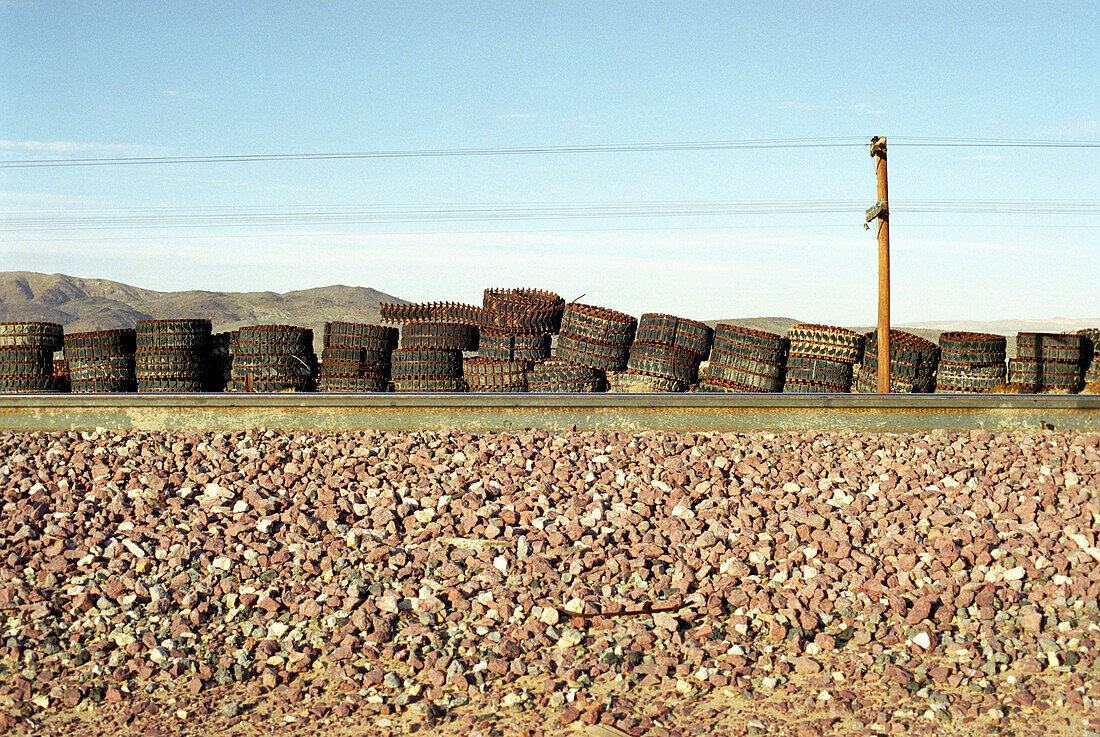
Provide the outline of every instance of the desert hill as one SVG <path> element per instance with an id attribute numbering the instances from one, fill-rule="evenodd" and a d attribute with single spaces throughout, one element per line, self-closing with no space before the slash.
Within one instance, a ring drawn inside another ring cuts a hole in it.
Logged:
<path id="1" fill-rule="evenodd" d="M 64 275 L 19 271 L 0 273 L 0 321 L 48 321 L 63 324 L 66 333 L 129 327 L 139 320 L 185 317 L 204 317 L 210 319 L 216 332 L 253 324 L 289 324 L 313 328 L 318 352 L 326 320 L 379 323 L 378 304 L 405 301 L 370 288 L 337 285 L 287 292 L 224 292 L 202 291 L 159 292 L 104 279 L 86 279 Z"/>

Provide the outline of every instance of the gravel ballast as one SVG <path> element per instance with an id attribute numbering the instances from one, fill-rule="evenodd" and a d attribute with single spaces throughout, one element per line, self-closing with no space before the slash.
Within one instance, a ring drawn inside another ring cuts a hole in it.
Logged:
<path id="1" fill-rule="evenodd" d="M 272 733 L 397 734 L 417 730 L 455 734 L 604 734 L 1100 734 L 1100 435 L 1047 432 L 1034 434 L 676 433 L 286 433 L 262 430 L 243 433 L 0 433 L 0 730 L 34 733 Z"/>

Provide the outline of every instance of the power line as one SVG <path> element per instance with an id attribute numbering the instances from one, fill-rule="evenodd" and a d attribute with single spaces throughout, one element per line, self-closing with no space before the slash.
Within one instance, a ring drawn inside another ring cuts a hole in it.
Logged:
<path id="1" fill-rule="evenodd" d="M 693 141 L 619 144 L 550 145 L 515 147 L 445 148 L 429 149 L 294 153 L 214 154 L 184 156 L 100 157 L 0 160 L 0 168 L 46 168 L 88 166 L 117 166 L 163 164 L 245 163 L 338 160 L 512 156 L 608 153 L 635 153 L 733 150 L 859 147 L 868 145 L 866 137 L 835 137 Z M 890 138 L 890 146 L 928 147 L 1062 148 L 1100 148 L 1100 141 L 1084 140 L 921 137 L 898 136 Z"/>
<path id="2" fill-rule="evenodd" d="M 16 160 L 0 160 L 0 168 L 29 168 L 83 166 L 155 164 L 238 163 L 292 161 L 371 159 L 470 157 L 594 153 L 664 152 L 796 148 L 851 147 L 866 145 L 863 137 L 833 137 L 824 138 L 762 139 L 733 140 L 554 146 L 457 148 L 306 153 L 268 153 L 182 156 L 118 157 Z"/>
<path id="3" fill-rule="evenodd" d="M 165 207 L 161 208 L 21 211 L 2 213 L 0 232 L 63 230 L 96 230 L 303 226 L 363 223 L 385 224 L 508 221 L 616 220 L 659 218 L 690 218 L 808 214 L 862 214 L 865 203 L 840 200 L 762 201 L 571 203 L 471 204 L 443 205 L 363 205 L 283 209 L 264 207 Z M 1100 201 L 1023 200 L 899 200 L 892 208 L 894 214 L 1046 215 L 1078 215 L 1100 214 Z"/>

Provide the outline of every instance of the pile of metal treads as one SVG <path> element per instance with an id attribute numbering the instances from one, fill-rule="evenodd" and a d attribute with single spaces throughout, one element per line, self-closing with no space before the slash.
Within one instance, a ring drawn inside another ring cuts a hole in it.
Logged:
<path id="1" fill-rule="evenodd" d="M 400 333 L 400 348 L 391 353 L 391 376 L 395 392 L 449 392 L 464 391 L 465 387 L 462 376 L 462 352 L 476 350 L 478 341 L 478 328 L 471 324 L 452 322 L 423 321 L 403 324 Z"/>
<path id="2" fill-rule="evenodd" d="M 941 333 L 939 343 L 941 352 L 936 371 L 935 393 L 984 393 L 1003 385 L 1006 379 L 1006 338 L 1000 335 L 985 333 L 957 331 Z"/>
<path id="3" fill-rule="evenodd" d="M 210 349 L 211 321 L 206 319 L 167 319 L 161 320 L 138 321 L 136 325 L 136 345 L 135 372 L 138 392 L 203 392 L 206 385 Z"/>
<path id="4" fill-rule="evenodd" d="M 68 334 L 64 336 L 64 354 L 69 374 L 70 392 L 79 393 L 108 392 L 112 393 L 137 391 L 137 383 L 135 357 L 136 345 L 136 332 L 133 328 Z"/>
<path id="5" fill-rule="evenodd" d="M 783 387 L 785 358 L 788 350 L 788 341 L 779 335 L 729 324 L 719 323 L 716 329 L 707 364 L 701 369 L 698 392 L 756 393 L 777 392 Z"/>
<path id="6" fill-rule="evenodd" d="M 462 372 L 467 390 L 471 392 L 506 392 L 511 393 L 527 391 L 527 370 L 533 364 L 528 361 L 478 357 L 464 358 Z"/>
<path id="7" fill-rule="evenodd" d="M 783 393 L 847 393 L 851 389 L 855 366 L 863 356 L 865 339 L 863 335 L 841 327 L 816 324 L 797 324 L 788 329 L 789 348 L 783 388 Z"/>
<path id="8" fill-rule="evenodd" d="M 313 331 L 307 328 L 285 325 L 259 325 L 241 327 L 236 332 L 236 339 L 230 343 L 231 361 L 231 379 L 227 387 L 229 392 L 300 392 L 313 390 L 317 361 L 313 346 Z"/>
<path id="9" fill-rule="evenodd" d="M 61 324 L 41 322 L 9 322 L 0 324 L 0 393 L 57 393 L 62 389 L 54 376 L 54 353 L 62 347 L 63 331 Z"/>
<path id="10" fill-rule="evenodd" d="M 53 377 L 60 392 L 70 392 L 70 387 L 68 363 L 64 358 L 54 357 L 53 362 Z"/>
<path id="11" fill-rule="evenodd" d="M 500 334 L 533 336 L 557 333 L 561 325 L 565 303 L 558 294 L 544 290 L 524 288 L 504 289 L 484 289 L 483 306 L 478 324 L 482 331 Z"/>
<path id="12" fill-rule="evenodd" d="M 1050 393 L 1075 393 L 1080 391 L 1085 373 L 1084 369 L 1086 336 L 1080 334 L 1056 333 L 1019 332 L 1016 338 L 1016 357 L 1008 363 L 1009 380 L 1027 392 Z"/>
<path id="13" fill-rule="evenodd" d="M 1100 329 L 1083 329 L 1076 332 L 1084 338 L 1083 344 L 1084 358 L 1083 362 L 1084 368 L 1084 383 L 1091 386 L 1100 382 Z"/>
<path id="14" fill-rule="evenodd" d="M 478 351 L 479 357 L 492 360 L 513 361 L 520 361 L 531 364 L 547 359 L 551 356 L 552 333 L 544 333 L 527 335 L 507 333 L 492 329 L 484 328 L 480 330 Z"/>
<path id="15" fill-rule="evenodd" d="M 890 330 L 890 393 L 931 393 L 935 387 L 935 373 L 940 351 L 939 347 L 930 341 L 913 334 L 898 330 Z M 877 330 L 866 334 L 865 347 L 861 363 L 853 378 L 852 392 L 864 394 L 876 393 L 878 385 L 878 339 Z"/>
<path id="16" fill-rule="evenodd" d="M 700 363 L 709 348 L 713 332 L 708 326 L 700 322 L 663 314 L 647 313 L 640 316 L 635 338 L 629 349 L 626 372 L 609 374 L 608 379 L 610 392 L 682 392 L 696 382 Z"/>
<path id="17" fill-rule="evenodd" d="M 224 392 L 232 379 L 231 369 L 232 365 L 231 345 L 237 336 L 237 331 L 225 331 L 211 334 L 210 355 L 207 367 L 207 391 L 216 392 Z"/>
<path id="18" fill-rule="evenodd" d="M 555 392 L 578 393 L 600 392 L 606 390 L 606 379 L 603 371 L 587 366 L 558 358 L 551 358 L 533 365 L 528 371 L 526 377 L 529 392 Z"/>
<path id="19" fill-rule="evenodd" d="M 559 330 L 565 301 L 555 293 L 534 289 L 519 288 L 515 289 L 488 289 L 484 290 L 477 359 L 467 359 L 463 367 L 468 391 L 500 391 L 509 392 L 526 391 L 526 371 L 533 365 L 549 358 L 551 354 L 552 335 Z"/>
<path id="20" fill-rule="evenodd" d="M 629 350 L 635 335 L 637 323 L 633 317 L 610 309 L 583 304 L 571 303 L 564 308 L 555 356 L 559 361 L 555 368 L 534 377 L 528 376 L 529 387 L 536 378 L 539 384 L 556 383 L 573 384 L 576 388 L 560 389 L 556 391 L 598 391 L 604 389 L 607 373 L 625 370 L 629 355 Z M 585 371 L 572 367 L 583 367 L 597 372 L 594 378 Z M 547 381 L 548 377 L 555 374 L 564 382 Z M 586 388 L 594 383 L 595 389 Z M 572 376 L 572 381 L 563 379 Z"/>
<path id="21" fill-rule="evenodd" d="M 326 322 L 324 330 L 322 356 L 317 390 L 324 392 L 379 392 L 388 390 L 391 368 L 391 355 L 397 345 L 398 329 L 370 324 L 343 322 Z"/>

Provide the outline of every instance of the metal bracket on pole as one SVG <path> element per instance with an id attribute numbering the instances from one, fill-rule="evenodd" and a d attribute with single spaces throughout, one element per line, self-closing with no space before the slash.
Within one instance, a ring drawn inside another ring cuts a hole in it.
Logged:
<path id="1" fill-rule="evenodd" d="M 866 210 L 866 222 L 868 223 L 876 219 L 881 218 L 888 221 L 888 209 L 886 201 L 882 200 L 879 200 L 870 208 Z"/>
<path id="2" fill-rule="evenodd" d="M 879 158 L 886 159 L 886 139 L 883 137 L 874 136 L 871 140 L 870 156 L 873 158 L 877 157 Z"/>

